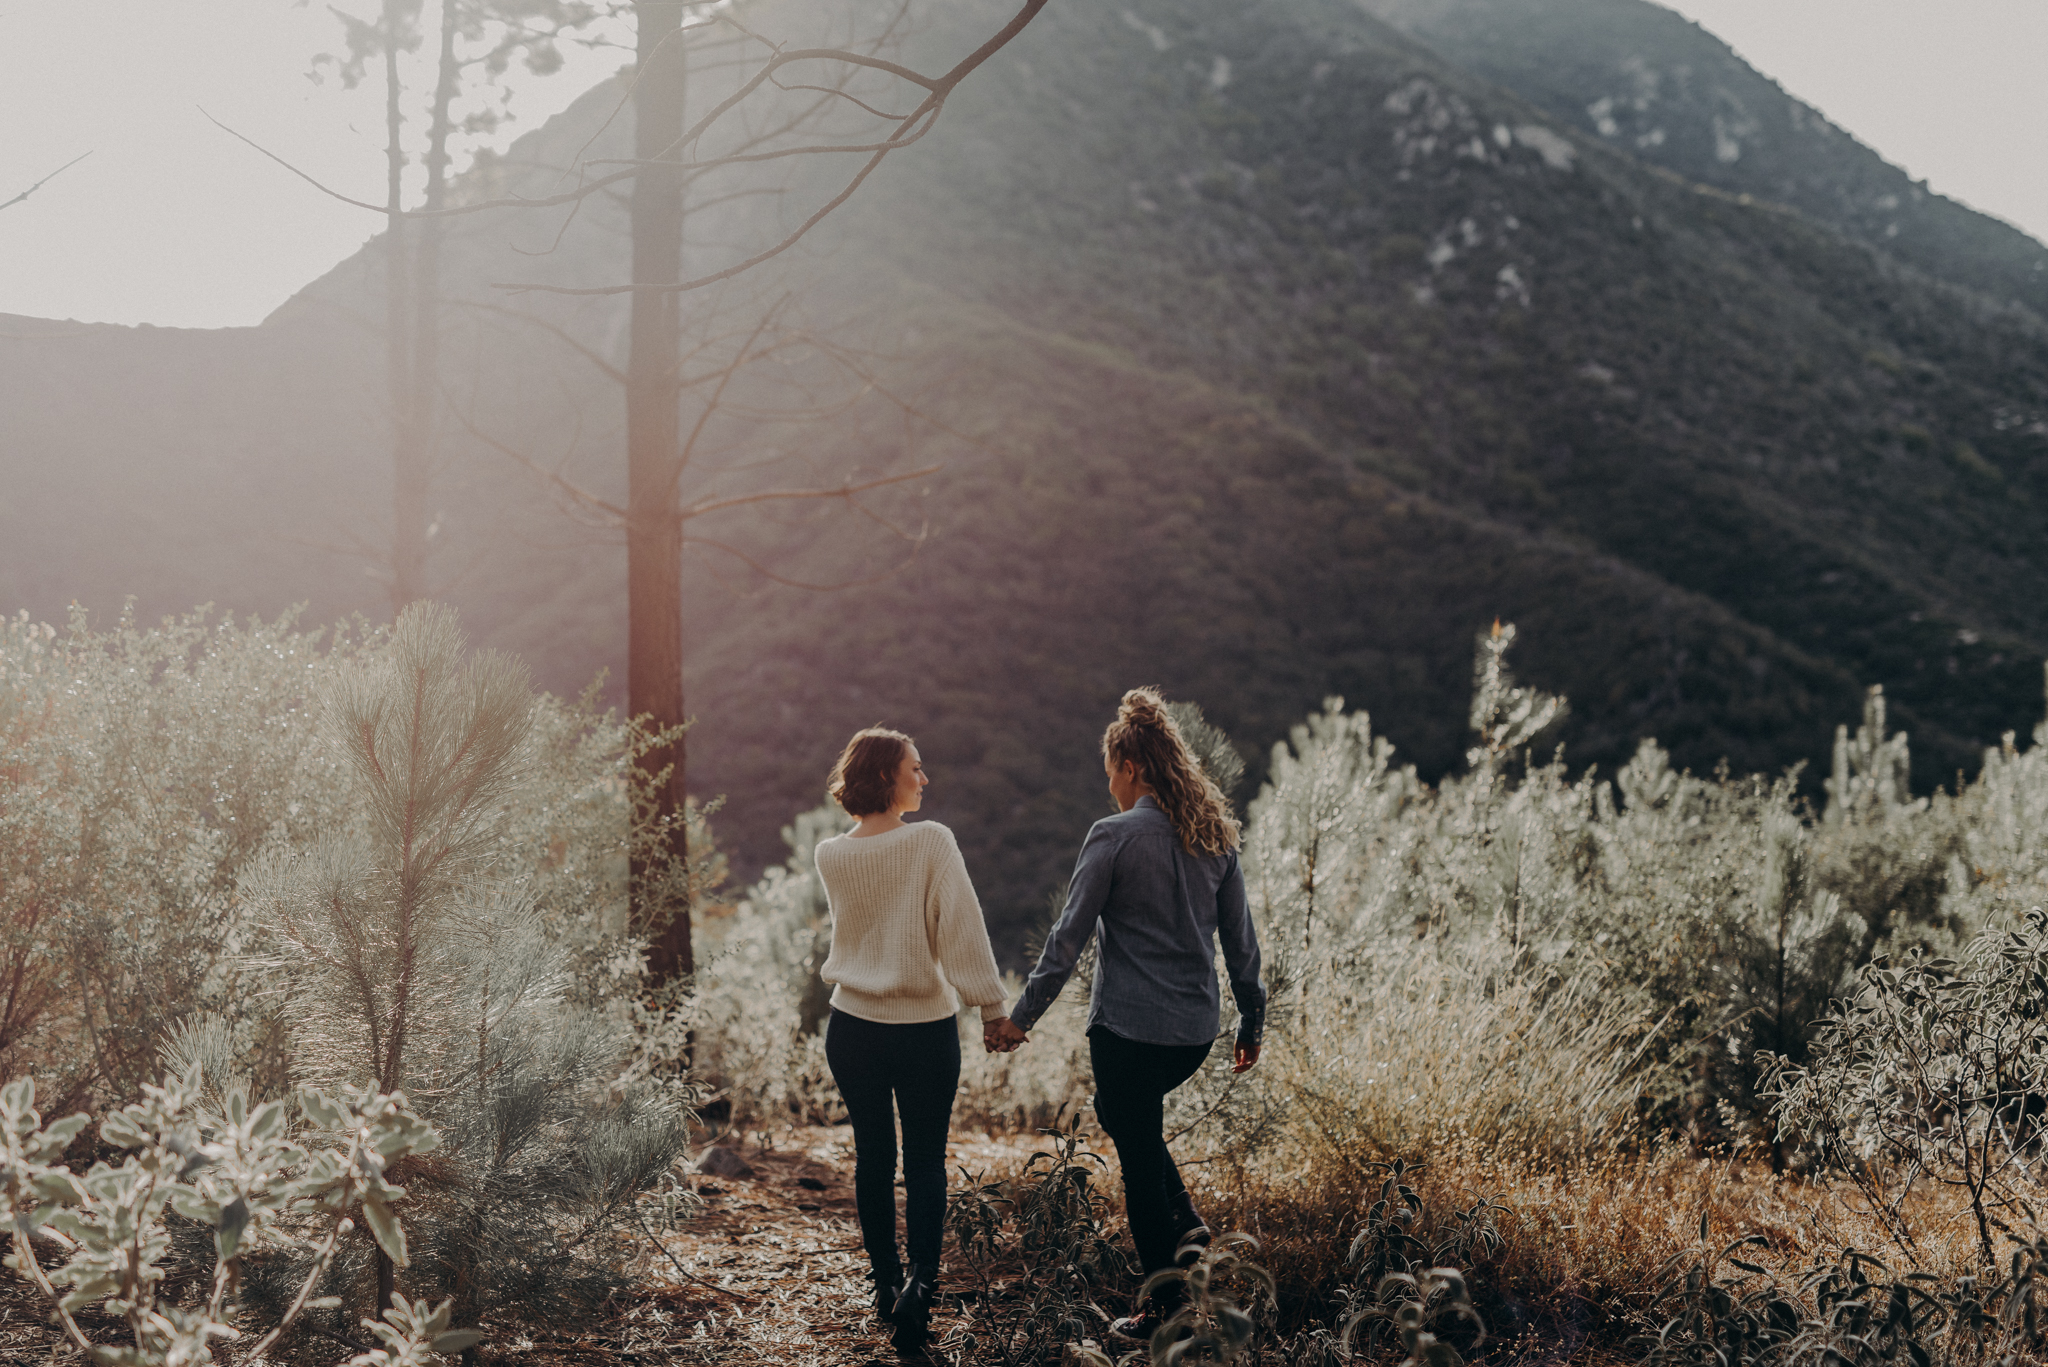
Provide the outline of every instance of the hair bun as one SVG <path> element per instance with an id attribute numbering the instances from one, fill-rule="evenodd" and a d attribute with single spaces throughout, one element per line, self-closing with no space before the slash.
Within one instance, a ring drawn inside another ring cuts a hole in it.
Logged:
<path id="1" fill-rule="evenodd" d="M 1150 686 L 1131 689 L 1123 694 L 1116 718 L 1105 731 L 1102 744 L 1103 757 L 1111 766 L 1131 764 L 1168 817 L 1183 849 L 1192 854 L 1220 855 L 1239 847 L 1239 827 L 1226 798 L 1189 747 L 1158 688 Z"/>
<path id="2" fill-rule="evenodd" d="M 1130 689 L 1123 695 L 1119 711 L 1119 720 L 1131 726 L 1164 730 L 1171 729 L 1172 725 L 1163 697 L 1156 689 L 1148 687 Z"/>

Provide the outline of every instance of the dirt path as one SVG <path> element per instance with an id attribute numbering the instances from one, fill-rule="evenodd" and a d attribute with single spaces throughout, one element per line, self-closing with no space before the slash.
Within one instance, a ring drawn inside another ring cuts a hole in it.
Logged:
<path id="1" fill-rule="evenodd" d="M 889 1345 L 886 1327 L 875 1322 L 853 1200 L 851 1130 L 843 1127 L 801 1129 L 735 1147 L 753 1173 L 740 1178 L 693 1175 L 688 1179 L 704 1205 L 634 1263 L 635 1286 L 606 1314 L 580 1325 L 538 1326 L 493 1333 L 478 1350 L 479 1363 L 541 1367 L 715 1363 L 725 1367 L 896 1367 L 904 1361 Z M 0 1365 L 84 1361 L 51 1327 L 41 1299 L 14 1273 L 0 1273 Z M 962 1168 L 978 1176 L 1016 1172 L 1040 1144 L 1037 1136 L 993 1136 L 958 1133 L 948 1148 L 950 1180 L 957 1186 Z M 329 1365 L 350 1356 L 340 1345 L 312 1341 L 273 1361 Z M 81 1318 L 95 1336 L 116 1343 L 126 1338 L 118 1321 L 88 1310 Z M 933 1328 L 942 1333 L 955 1310 L 942 1300 Z M 216 1360 L 233 1362 L 233 1347 L 224 1344 Z M 947 1361 L 939 1352 L 917 1363 Z"/>
<path id="2" fill-rule="evenodd" d="M 662 1240 L 668 1256 L 654 1253 L 635 1266 L 643 1288 L 582 1362 L 608 1351 L 620 1361 L 690 1362 L 787 1367 L 901 1362 L 874 1317 L 853 1198 L 851 1130 L 815 1128 L 776 1136 L 770 1145 L 744 1145 L 735 1150 L 753 1171 L 748 1178 L 700 1176 L 691 1179 L 705 1208 Z M 1015 1172 L 1040 1144 L 1038 1137 L 957 1134 L 948 1147 L 949 1173 L 957 1186 L 961 1169 L 979 1175 Z M 537 1345 L 531 1354 L 509 1353 L 506 1360 L 540 1361 L 548 1350 Z M 951 1311 L 942 1301 L 933 1329 L 942 1335 Z"/>

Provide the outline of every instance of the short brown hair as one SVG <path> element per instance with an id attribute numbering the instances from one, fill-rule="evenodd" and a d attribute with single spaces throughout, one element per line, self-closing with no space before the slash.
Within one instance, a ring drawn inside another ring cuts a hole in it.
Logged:
<path id="1" fill-rule="evenodd" d="M 828 779 L 828 794 L 848 815 L 857 818 L 888 812 L 895 796 L 898 769 L 912 739 L 900 731 L 877 726 L 860 730 L 849 740 L 835 764 Z"/>

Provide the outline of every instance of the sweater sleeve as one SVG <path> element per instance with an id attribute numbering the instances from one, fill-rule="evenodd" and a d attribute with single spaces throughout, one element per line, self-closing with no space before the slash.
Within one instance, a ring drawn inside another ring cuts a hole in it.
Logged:
<path id="1" fill-rule="evenodd" d="M 978 1007 L 983 1021 L 1001 1017 L 1004 992 L 980 905 L 957 844 L 948 830 L 933 873 L 929 906 L 933 955 L 964 1004 Z"/>

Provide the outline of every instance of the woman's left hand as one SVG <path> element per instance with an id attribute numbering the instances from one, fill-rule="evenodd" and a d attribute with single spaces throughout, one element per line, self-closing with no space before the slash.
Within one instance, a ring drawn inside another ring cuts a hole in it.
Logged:
<path id="1" fill-rule="evenodd" d="M 1002 1017 L 984 1022 L 984 1046 L 988 1053 L 1006 1053 L 1029 1041 L 1027 1034 L 1008 1017 Z"/>

